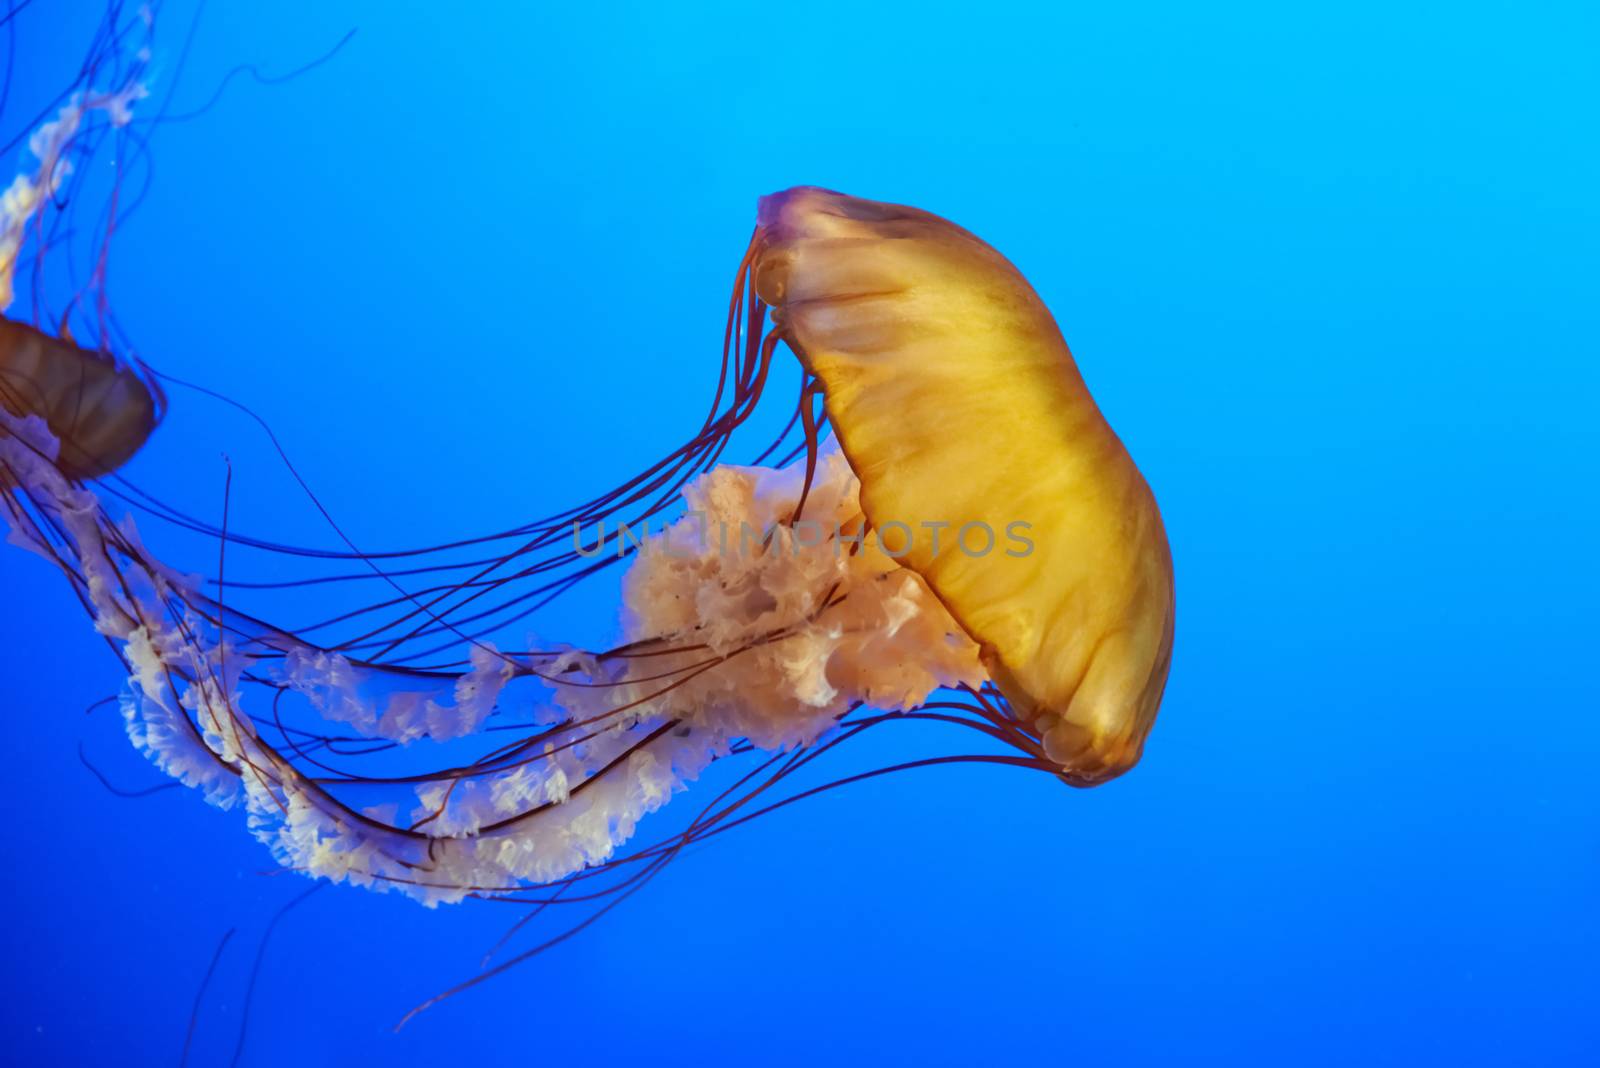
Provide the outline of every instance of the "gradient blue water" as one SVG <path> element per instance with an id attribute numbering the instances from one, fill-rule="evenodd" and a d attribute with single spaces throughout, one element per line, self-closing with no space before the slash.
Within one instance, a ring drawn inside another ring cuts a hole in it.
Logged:
<path id="1" fill-rule="evenodd" d="M 488 6 L 213 2 L 174 90 L 180 109 L 202 102 L 238 62 L 284 72 L 360 27 L 332 64 L 275 89 L 237 80 L 213 111 L 155 134 L 150 198 L 118 239 L 111 295 L 151 363 L 246 399 L 271 421 L 322 498 L 362 544 L 408 544 L 511 524 L 611 484 L 690 430 L 712 385 L 722 306 L 759 194 L 804 181 L 933 209 L 976 231 L 1016 260 L 1055 311 L 1093 389 L 1159 493 L 1180 582 L 1178 642 L 1166 705 L 1142 766 L 1088 794 L 1006 770 L 938 769 L 866 784 L 781 813 L 692 855 L 596 928 L 523 969 L 389 1033 L 403 1009 L 473 970 L 511 915 L 490 905 L 428 911 L 396 898 L 326 889 L 287 916 L 266 952 L 243 1064 L 844 1063 L 1584 1064 L 1600 1055 L 1600 789 L 1595 658 L 1597 427 L 1597 17 L 1587 4 L 1100 5 Z M 200 976 L 221 933 L 238 927 L 196 1031 L 196 1063 L 227 1063 L 249 964 L 268 918 L 305 884 L 278 876 L 241 823 L 179 790 L 131 801 L 109 796 L 77 762 L 79 744 L 124 787 L 159 781 L 126 744 L 114 713 L 81 710 L 118 686 L 117 665 L 43 562 L 0 554 L 7 787 L 0 1060 L 20 1064 L 175 1064 Z M 229 454 L 237 528 L 331 541 L 245 420 L 195 395 L 175 394 L 171 422 L 131 473 L 198 512 L 216 514 Z M 75 67 L 97 5 L 41 2 L 18 19 L 17 91 L 41 94 Z M 548 633 L 602 641 L 613 622 L 599 590 L 549 620 Z M 951 748 L 949 737 L 874 738 L 855 762 Z M 161 31 L 170 90 L 188 8 L 170 6 Z"/>

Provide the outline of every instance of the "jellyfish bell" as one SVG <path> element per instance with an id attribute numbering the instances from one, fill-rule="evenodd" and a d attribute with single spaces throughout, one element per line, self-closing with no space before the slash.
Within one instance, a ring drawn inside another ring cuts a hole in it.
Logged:
<path id="1" fill-rule="evenodd" d="M 58 445 L 56 462 L 67 477 L 82 480 L 105 476 L 126 464 L 147 440 L 161 419 L 166 400 L 159 388 L 132 367 L 114 359 L 107 353 L 82 349 L 66 339 L 52 337 L 27 324 L 0 317 L 0 403 L 13 417 L 35 416 L 43 420 Z"/>
<path id="2" fill-rule="evenodd" d="M 950 530 L 999 530 L 1026 523 L 1031 551 L 1012 553 L 939 552 L 932 539 L 913 539 L 901 563 L 916 572 L 982 650 L 983 663 L 1017 715 L 1036 731 L 1068 781 L 1091 786 L 1124 772 L 1138 760 L 1160 703 L 1170 664 L 1174 617 L 1173 573 L 1161 515 L 1144 478 L 1096 405 L 1051 314 L 1017 269 L 981 240 L 935 214 L 800 186 L 761 199 L 752 267 L 756 292 L 772 307 L 777 331 L 820 384 L 827 414 L 860 485 L 861 506 L 868 520 Z"/>

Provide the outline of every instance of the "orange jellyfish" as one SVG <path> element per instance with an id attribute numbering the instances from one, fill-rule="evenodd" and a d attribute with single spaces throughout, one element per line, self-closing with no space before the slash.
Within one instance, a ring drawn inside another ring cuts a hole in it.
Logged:
<path id="1" fill-rule="evenodd" d="M 982 750 L 908 761 L 891 769 L 982 760 L 1040 770 L 1082 787 L 1104 782 L 1137 762 L 1161 700 L 1173 644 L 1173 576 L 1159 510 L 1139 471 L 1093 402 L 1052 317 L 1018 270 L 976 236 L 926 212 L 803 186 L 765 198 L 734 285 L 717 388 L 703 423 L 681 446 L 622 485 L 577 506 L 507 530 L 444 545 L 377 552 L 271 544 L 130 491 L 145 517 L 215 536 L 229 561 L 256 553 L 341 571 L 250 585 L 219 571 L 208 583 L 170 569 L 146 550 L 131 516 L 113 517 L 89 480 L 117 470 L 151 434 L 163 408 L 159 373 L 10 322 L 0 332 L 0 510 L 15 543 L 57 562 L 128 669 L 122 707 L 131 741 L 165 771 L 225 807 L 243 805 L 252 831 L 285 866 L 312 876 L 404 892 L 430 905 L 469 897 L 591 907 L 588 916 L 502 968 L 581 928 L 644 884 L 684 848 L 839 781 L 792 792 L 795 773 L 861 731 L 895 721 L 940 721 L 982 734 Z M 622 562 L 622 641 L 600 651 L 532 641 L 512 648 L 504 637 L 554 598 Z M 789 429 L 749 467 L 722 463 L 725 448 L 761 398 L 780 343 L 801 361 L 804 388 Z M 252 587 L 368 590 L 354 606 L 308 627 L 278 627 L 248 611 Z M 718 761 L 739 756 L 755 765 L 730 787 L 707 795 L 680 828 L 645 846 L 630 844 L 638 824 Z"/>

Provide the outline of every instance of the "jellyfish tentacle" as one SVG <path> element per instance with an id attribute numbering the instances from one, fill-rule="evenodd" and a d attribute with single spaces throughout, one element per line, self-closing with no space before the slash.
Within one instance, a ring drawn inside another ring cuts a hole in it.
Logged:
<path id="1" fill-rule="evenodd" d="M 821 386 L 812 375 L 806 374 L 798 409 L 804 426 L 806 455 L 805 476 L 797 502 L 789 521 L 791 526 L 799 522 L 816 473 L 820 436 L 814 408 L 814 398 L 822 394 Z"/>

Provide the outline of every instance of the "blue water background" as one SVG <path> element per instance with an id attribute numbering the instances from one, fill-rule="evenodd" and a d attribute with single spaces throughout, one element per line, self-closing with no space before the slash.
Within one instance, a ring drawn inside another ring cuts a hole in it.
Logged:
<path id="1" fill-rule="evenodd" d="M 246 401 L 270 422 L 322 500 L 363 546 L 415 544 L 512 525 L 614 484 L 695 429 L 712 388 L 727 289 L 762 193 L 805 182 L 924 207 L 959 221 L 1014 259 L 1055 312 L 1097 398 L 1154 486 L 1166 517 L 1178 578 L 1178 637 L 1167 701 L 1141 767 L 1089 793 L 1006 768 L 946 767 L 877 780 L 789 809 L 697 851 L 581 938 L 391 1034 L 404 1009 L 472 971 L 515 914 L 488 904 L 427 911 L 399 897 L 328 888 L 285 917 L 265 954 L 242 1064 L 1593 1064 L 1600 1058 L 1600 697 L 1596 669 L 1600 184 L 1596 9 L 1592 4 L 1121 4 L 490 5 L 216 0 L 178 66 L 190 7 L 166 7 L 159 42 L 174 113 L 203 104 L 236 64 L 282 74 L 359 30 L 328 65 L 274 88 L 237 77 L 210 112 L 155 131 L 149 197 L 116 239 L 109 294 L 146 360 Z M 194 1064 L 228 1063 L 252 956 L 273 913 L 307 884 L 279 875 L 242 823 L 182 790 L 130 801 L 109 795 L 78 762 L 78 745 L 123 788 L 161 781 L 127 745 L 114 709 L 82 710 L 119 687 L 119 668 L 56 573 L 13 549 L 0 556 L 0 646 L 7 768 L 0 1061 L 19 1064 L 175 1065 L 199 981 L 219 937 L 238 928 L 197 1024 Z M 335 544 L 247 419 L 203 397 L 175 391 L 169 424 L 129 471 L 138 482 L 215 519 L 229 456 L 237 530 Z M 72 75 L 100 5 L 41 2 L 18 16 L 11 125 Z M 600 583 L 539 622 L 540 634 L 596 643 L 615 636 L 614 592 Z M 843 770 L 963 747 L 959 736 L 886 730 L 840 757 Z M 185 570 L 211 571 L 215 548 L 150 531 Z M 786 366 L 763 418 L 780 422 L 795 378 Z"/>

